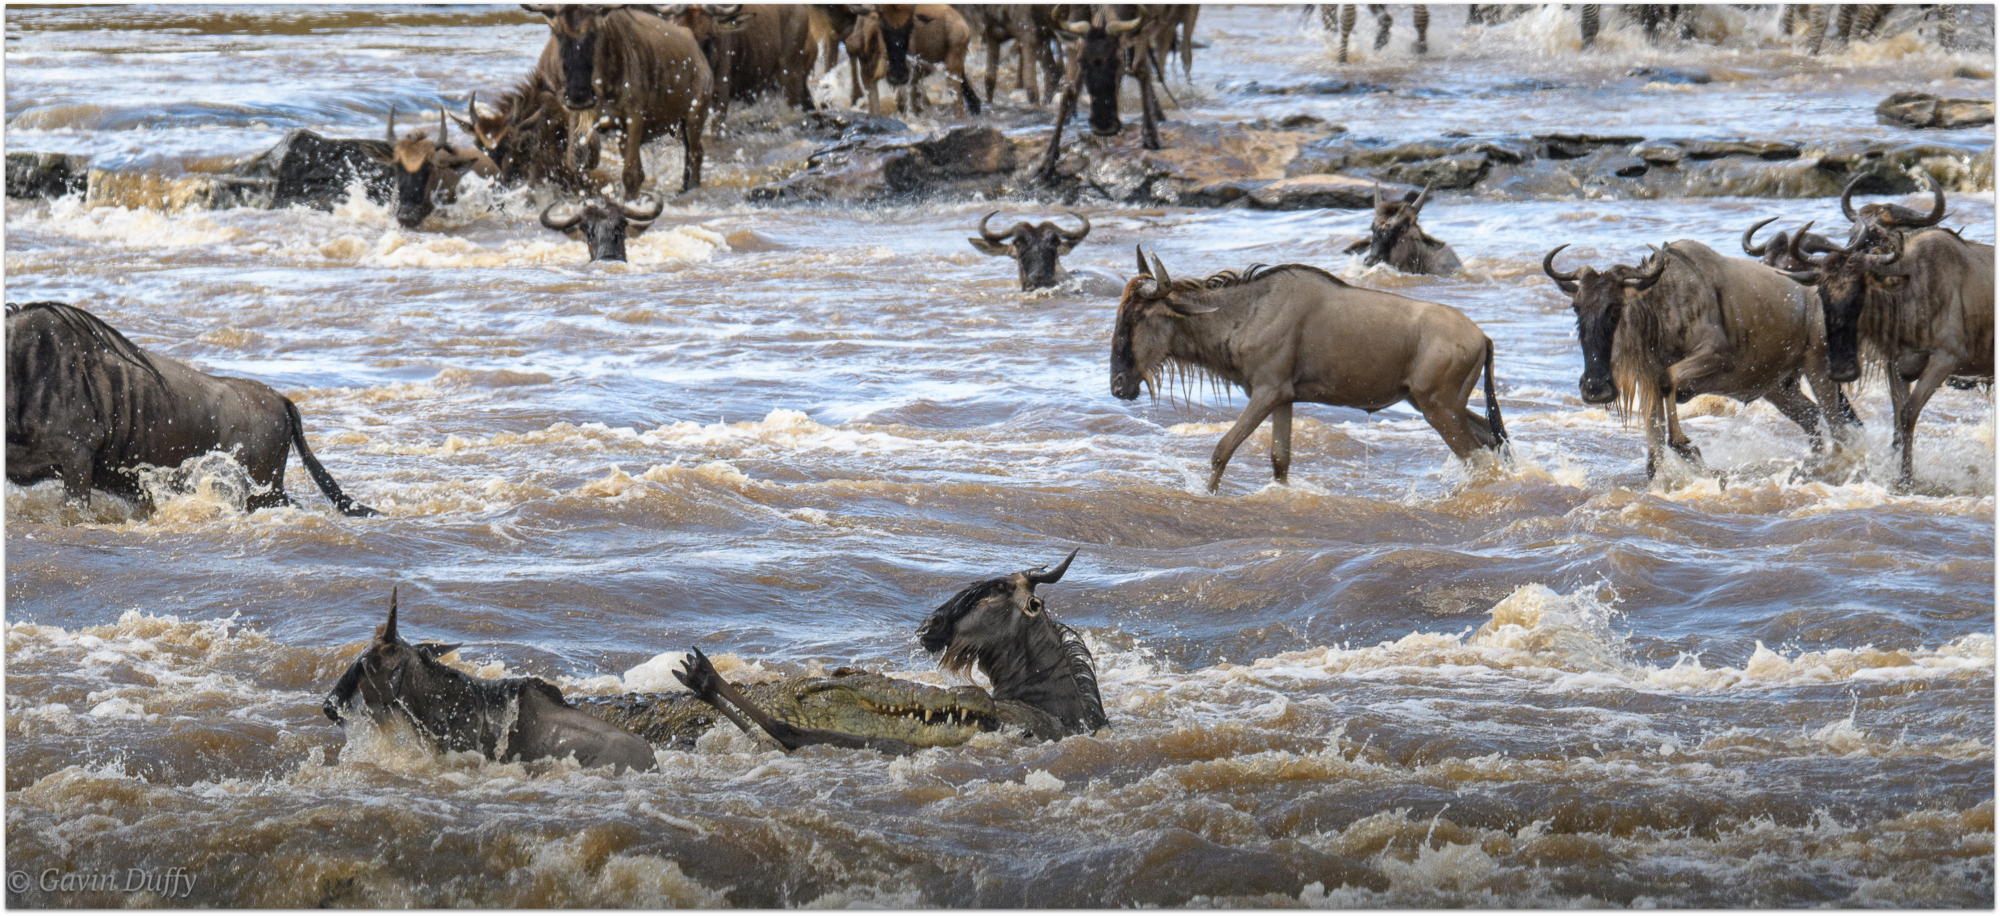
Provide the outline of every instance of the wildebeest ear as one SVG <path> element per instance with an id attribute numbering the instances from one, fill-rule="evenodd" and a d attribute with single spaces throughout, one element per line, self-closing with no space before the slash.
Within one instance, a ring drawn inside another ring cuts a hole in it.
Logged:
<path id="1" fill-rule="evenodd" d="M 1012 243 L 1000 244 L 989 242 L 982 238 L 967 238 L 968 242 L 978 250 L 989 255 L 1007 257 L 1014 257 L 1016 253 Z"/>
<path id="2" fill-rule="evenodd" d="M 1370 246 L 1372 242 L 1372 238 L 1364 238 L 1354 242 L 1342 249 L 1343 253 L 1348 254 L 1355 254 L 1367 250 Z"/>
<path id="3" fill-rule="evenodd" d="M 447 644 L 435 642 L 424 642 L 413 647 L 421 655 L 432 660 L 436 660 L 460 648 L 463 644 Z"/>

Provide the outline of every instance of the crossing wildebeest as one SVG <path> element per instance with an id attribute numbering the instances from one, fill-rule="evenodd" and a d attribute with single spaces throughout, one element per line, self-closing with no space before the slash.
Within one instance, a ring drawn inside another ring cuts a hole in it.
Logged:
<path id="1" fill-rule="evenodd" d="M 1543 258 L 1543 270 L 1572 300 L 1585 367 L 1578 384 L 1582 400 L 1595 405 L 1617 401 L 1624 412 L 1645 418 L 1648 447 L 1647 475 L 1655 476 L 1664 446 L 1697 464 L 1701 453 L 1681 430 L 1677 404 L 1702 393 L 1723 395 L 1745 402 L 1764 398 L 1807 433 L 1816 454 L 1823 450 L 1821 405 L 1829 405 L 1835 437 L 1842 440 L 1855 421 L 1827 372 L 1824 328 L 1804 291 L 1767 266 L 1747 259 L 1726 258 L 1696 241 L 1672 241 L 1638 266 L 1617 266 L 1601 271 L 1586 266 L 1566 275 L 1556 270 L 1553 258 L 1568 245 L 1558 246 Z M 1818 403 L 1805 397 L 1797 385 L 1802 376 L 1811 387 Z"/>
<path id="2" fill-rule="evenodd" d="M 1342 64 L 1349 63 L 1348 44 L 1356 23 L 1357 4 L 1323 4 L 1319 6 L 1324 31 L 1331 33 L 1337 30 L 1341 36 L 1337 60 Z M 1387 46 L 1392 26 L 1392 19 L 1387 6 L 1382 4 L 1367 4 L 1370 14 L 1376 17 L 1379 28 L 1372 48 L 1378 51 Z M 1428 6 L 1421 4 L 1412 6 L 1412 19 L 1416 37 L 1414 48 L 1417 54 L 1427 54 L 1427 31 L 1429 20 Z"/>
<path id="3" fill-rule="evenodd" d="M 1867 204 L 1856 210 L 1851 201 L 1857 188 L 1868 176 L 1859 176 L 1848 184 L 1841 196 L 1841 211 L 1852 223 L 1848 244 L 1881 253 L 1896 248 L 1896 237 L 1904 232 L 1932 227 L 1942 221 L 1946 211 L 1946 201 L 1941 185 L 1926 172 L 1924 178 L 1934 200 L 1932 209 L 1928 214 L 1895 203 Z"/>
<path id="4" fill-rule="evenodd" d="M 1432 187 L 1428 183 L 1421 192 L 1409 192 L 1400 200 L 1384 200 L 1377 184 L 1369 238 L 1350 245 L 1346 250 L 1350 254 L 1365 250 L 1364 266 L 1386 263 L 1404 273 L 1443 275 L 1459 270 L 1463 265 L 1449 245 L 1429 236 L 1418 226 L 1418 217 Z"/>
<path id="5" fill-rule="evenodd" d="M 172 468 L 215 451 L 231 455 L 246 471 L 253 487 L 246 506 L 251 510 L 292 504 L 283 488 L 285 463 L 292 447 L 321 491 L 344 516 L 363 517 L 379 514 L 348 497 L 312 453 L 306 441 L 299 412 L 291 401 L 259 381 L 206 375 L 172 359 L 146 353 L 105 322 L 85 310 L 59 302 L 6 303 L 6 426 L 8 479 L 24 486 L 59 477 L 69 501 L 85 502 L 93 488 L 143 503 L 149 501 L 137 472 L 145 467 Z"/>
<path id="6" fill-rule="evenodd" d="M 1058 37 L 1075 45 L 1067 55 L 1057 114 L 1046 152 L 1037 173 L 1044 185 L 1057 182 L 1056 166 L 1061 154 L 1062 130 L 1075 111 L 1078 92 L 1086 89 L 1090 95 L 1089 123 L 1094 134 L 1103 137 L 1117 136 L 1123 129 L 1118 109 L 1119 86 L 1128 73 L 1139 83 L 1142 112 L 1142 146 L 1149 151 L 1161 149 L 1157 123 L 1164 118 L 1155 93 L 1153 55 L 1136 51 L 1154 46 L 1152 31 L 1171 26 L 1163 20 L 1149 19 L 1141 10 L 1126 18 L 1118 18 L 1116 6 L 1100 5 L 1094 10 L 1078 7 L 1088 18 L 1080 21 L 1057 20 Z"/>
<path id="7" fill-rule="evenodd" d="M 1137 398 L 1142 381 L 1151 389 L 1163 364 L 1205 374 L 1245 389 L 1249 405 L 1214 450 L 1207 489 L 1215 492 L 1232 453 L 1267 417 L 1271 417 L 1273 477 L 1285 483 L 1290 465 L 1292 405 L 1300 401 L 1376 411 L 1406 400 L 1415 406 L 1461 460 L 1482 448 L 1499 451 L 1507 439 L 1494 386 L 1491 341 L 1467 316 L 1450 307 L 1350 285 L 1323 270 L 1306 265 L 1254 266 L 1243 274 L 1227 271 L 1199 280 L 1173 281 L 1156 255 L 1149 262 L 1141 250 L 1138 275 L 1127 283 L 1117 314 L 1110 361 L 1112 394 L 1126 401 Z M 1474 386 L 1479 385 L 1483 365 L 1487 416 L 1482 420 L 1465 406 Z"/>
<path id="8" fill-rule="evenodd" d="M 438 660 L 459 646 L 428 642 L 412 645 L 399 637 L 397 595 L 393 589 L 388 617 L 366 649 L 352 662 L 323 701 L 323 712 L 332 722 L 347 727 L 349 714 L 364 714 L 377 725 L 399 716 L 435 752 L 475 751 L 492 760 L 505 762 L 574 757 L 582 767 L 613 766 L 614 772 L 654 770 L 656 761 L 649 743 L 571 705 L 556 686 L 534 677 L 487 679 L 470 676 Z"/>
<path id="9" fill-rule="evenodd" d="M 788 709 L 786 716 L 774 715 L 722 677 L 697 647 L 674 674 L 698 698 L 712 706 L 746 732 L 763 731 L 788 751 L 813 743 L 905 755 L 921 747 L 962 743 L 976 733 L 1010 726 L 1043 741 L 1092 732 L 1107 725 L 1090 653 L 1078 632 L 1050 616 L 1035 587 L 1060 581 L 1077 554 L 1073 551 L 1055 570 L 1040 567 L 969 585 L 935 610 L 919 627 L 918 638 L 925 651 L 941 655 L 940 666 L 967 676 L 975 667 L 993 685 L 990 693 L 974 687 L 947 691 L 908 682 L 908 698 L 898 698 L 895 682 L 866 684 L 872 699 L 844 689 L 838 707 L 818 710 Z M 791 707 L 802 707 L 794 687 Z"/>
<path id="10" fill-rule="evenodd" d="M 1791 253 L 1791 238 L 1794 233 L 1780 231 L 1764 243 L 1753 243 L 1756 231 L 1781 217 L 1771 217 L 1754 224 L 1744 231 L 1741 238 L 1741 245 L 1745 253 L 1778 270 L 1791 271 L 1804 269 L 1804 263 L 1794 260 Z M 1839 247 L 1822 235 L 1809 233 L 1801 237 L 1800 249 L 1807 252 L 1820 252 L 1834 250 Z M 1810 227 L 1809 223 L 1797 231 L 1803 233 Z"/>
<path id="11" fill-rule="evenodd" d="M 1913 440 L 1915 424 L 1927 402 L 1942 383 L 1962 387 L 1990 385 L 1993 379 L 1994 245 L 1966 241 L 1949 230 L 1931 229 L 1899 234 L 1891 251 L 1877 254 L 1862 241 L 1819 254 L 1805 253 L 1794 238 L 1793 258 L 1808 266 L 1787 276 L 1815 287 L 1823 315 L 1828 371 L 1836 382 L 1851 382 L 1860 378 L 1863 358 L 1884 368 L 1894 416 L 1893 446 L 1899 458 L 1898 486 L 1907 489 L 1913 484 Z"/>
<path id="12" fill-rule="evenodd" d="M 550 50 L 532 73 L 490 105 L 480 102 L 475 92 L 469 100 L 465 117 L 453 116 L 472 139 L 474 146 L 492 162 L 497 180 L 508 187 L 548 182 L 565 191 L 581 191 L 590 184 L 587 172 L 571 159 L 571 132 L 576 118 L 561 105 L 559 58 Z"/>
<path id="13" fill-rule="evenodd" d="M 699 187 L 703 153 L 702 139 L 713 83 L 710 66 L 691 32 L 651 10 L 590 5 L 522 5 L 546 18 L 559 65 L 562 104 L 570 111 L 595 113 L 587 122 L 623 133 L 623 194 L 628 198 L 639 195 L 644 179 L 640 148 L 651 139 L 670 134 L 679 137 L 683 150 L 683 192 Z M 571 130 L 572 160 L 584 161 L 595 150 L 597 126 Z"/>
<path id="14" fill-rule="evenodd" d="M 447 113 L 440 107 L 437 137 L 433 138 L 423 129 L 413 130 L 400 139 L 396 136 L 395 108 L 392 104 L 386 128 L 386 138 L 390 144 L 396 182 L 396 220 L 405 229 L 415 228 L 441 204 L 454 201 L 457 186 L 464 173 L 475 168 L 490 175 L 495 171 L 491 162 L 476 149 L 460 149 L 449 142 Z"/>
<path id="15" fill-rule="evenodd" d="M 975 248 L 989 255 L 1009 257 L 1017 262 L 1022 290 L 1029 291 L 1058 285 L 1067 274 L 1060 266 L 1058 258 L 1068 253 L 1088 235 L 1091 225 L 1087 218 L 1073 211 L 1068 211 L 1083 223 L 1077 231 L 1065 230 L 1048 220 L 1035 225 L 1020 221 L 1005 232 L 996 234 L 988 229 L 988 221 L 999 211 L 993 211 L 983 217 L 978 227 L 981 237 L 967 239 Z"/>
<path id="16" fill-rule="evenodd" d="M 982 103 L 965 74 L 964 63 L 972 32 L 958 12 L 947 5 L 882 5 L 859 15 L 847 45 L 849 54 L 857 60 L 861 83 L 867 95 L 870 113 L 880 114 L 876 82 L 886 78 L 896 91 L 898 112 L 920 113 L 925 103 L 920 82 L 939 66 L 959 86 L 959 102 L 968 114 L 978 115 Z"/>
<path id="17" fill-rule="evenodd" d="M 663 210 L 664 202 L 642 198 L 643 203 L 636 206 L 629 202 L 592 198 L 580 203 L 566 204 L 551 204 L 539 217 L 544 227 L 588 243 L 591 261 L 626 261 L 625 239 L 635 237 L 647 229 Z"/>
<path id="18" fill-rule="evenodd" d="M 1029 104 L 1039 106 L 1043 98 L 1039 78 L 1045 75 L 1052 88 L 1060 77 L 1050 44 L 1054 41 L 1053 4 L 976 4 L 957 6 L 972 33 L 980 36 L 985 44 L 987 61 L 984 79 L 986 98 L 990 103 L 995 97 L 1003 43 L 1013 40 L 1018 54 L 1017 87 L 1025 93 Z"/>
<path id="19" fill-rule="evenodd" d="M 705 53 L 713 78 L 712 112 L 718 120 L 725 116 L 732 101 L 749 99 L 766 91 L 782 91 L 789 106 L 809 112 L 814 108 L 809 90 L 814 54 L 810 12 L 803 5 L 694 5 L 685 6 L 674 18 L 690 32 Z"/>

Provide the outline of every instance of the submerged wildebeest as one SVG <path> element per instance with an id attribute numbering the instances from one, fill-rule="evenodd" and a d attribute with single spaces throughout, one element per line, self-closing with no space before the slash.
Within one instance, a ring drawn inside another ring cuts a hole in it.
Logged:
<path id="1" fill-rule="evenodd" d="M 1899 460 L 1898 485 L 1906 489 L 1913 484 L 1913 440 L 1915 425 L 1926 403 L 1942 383 L 1964 388 L 1991 384 L 1994 376 L 1994 245 L 1966 241 L 1949 230 L 1933 229 L 1897 235 L 1895 248 L 1885 254 L 1869 251 L 1866 239 L 1816 255 L 1794 248 L 1793 258 L 1805 264 L 1805 269 L 1787 274 L 1797 282 L 1815 285 L 1826 332 L 1825 347 L 1830 376 L 1841 383 L 1860 379 L 1863 357 L 1884 368 L 1894 415 L 1893 445 Z"/>
<path id="2" fill-rule="evenodd" d="M 492 164 L 498 181 L 507 187 L 548 182 L 565 191 L 581 191 L 589 185 L 589 175 L 571 157 L 571 134 L 575 118 L 563 107 L 559 87 L 560 61 L 551 48 L 531 74 L 492 104 L 481 103 L 474 92 L 465 117 L 453 116 L 472 139 L 473 144 Z"/>
<path id="3" fill-rule="evenodd" d="M 1586 266 L 1566 275 L 1555 270 L 1554 257 L 1568 245 L 1549 251 L 1542 268 L 1572 300 L 1585 367 L 1578 384 L 1582 400 L 1595 405 L 1617 401 L 1628 415 L 1635 412 L 1646 422 L 1648 478 L 1654 476 L 1666 445 L 1689 461 L 1700 463 L 1700 452 L 1681 430 L 1677 404 L 1700 394 L 1726 395 L 1745 403 L 1764 398 L 1809 435 L 1815 455 L 1823 451 L 1822 406 L 1831 405 L 1828 419 L 1838 440 L 1858 422 L 1827 373 L 1824 328 L 1804 291 L 1761 263 L 1723 256 L 1696 241 L 1675 241 L 1638 266 L 1615 266 L 1602 272 Z M 1818 403 L 1805 397 L 1797 385 L 1802 376 L 1811 387 Z"/>
<path id="4" fill-rule="evenodd" d="M 544 227 L 588 243 L 591 261 L 626 261 L 625 240 L 643 233 L 661 213 L 664 205 L 661 201 L 644 198 L 638 207 L 628 202 L 593 198 L 580 203 L 566 204 L 551 204 L 539 217 Z"/>
<path id="5" fill-rule="evenodd" d="M 1088 235 L 1092 226 L 1087 218 L 1073 211 L 1068 212 L 1082 222 L 1082 227 L 1074 231 L 1062 229 L 1049 220 L 1034 225 L 1020 221 L 1005 232 L 996 234 L 988 229 L 988 221 L 999 211 L 993 211 L 983 217 L 978 227 L 981 237 L 967 239 L 975 248 L 989 255 L 1009 257 L 1017 262 L 1022 291 L 1058 286 L 1067 275 L 1058 262 L 1059 256 L 1067 254 Z"/>
<path id="6" fill-rule="evenodd" d="M 1245 389 L 1249 405 L 1212 454 L 1208 491 L 1215 492 L 1232 453 L 1268 415 L 1272 420 L 1273 477 L 1285 483 L 1290 463 L 1292 406 L 1297 400 L 1376 411 L 1406 400 L 1415 406 L 1461 460 L 1481 449 L 1500 450 L 1507 439 L 1494 384 L 1492 342 L 1467 316 L 1451 307 L 1351 285 L 1322 270 L 1308 265 L 1254 266 L 1243 274 L 1227 271 L 1199 280 L 1173 281 L 1155 254 L 1150 263 L 1142 250 L 1138 257 L 1139 274 L 1127 283 L 1117 314 L 1110 361 L 1111 392 L 1120 399 L 1136 399 L 1142 382 L 1152 388 L 1163 364 L 1199 373 Z M 1466 407 L 1472 388 L 1479 384 L 1483 365 L 1487 416 L 1483 420 Z"/>
<path id="7" fill-rule="evenodd" d="M 1753 243 L 1756 231 L 1781 217 L 1771 217 L 1752 225 L 1742 233 L 1741 244 L 1744 252 L 1770 267 L 1783 271 L 1803 270 L 1806 264 L 1793 258 L 1791 240 L 1794 234 L 1800 234 L 1800 250 L 1807 252 L 1821 252 L 1835 250 L 1840 247 L 1824 236 L 1807 232 L 1812 223 L 1807 224 L 1795 233 L 1779 232 L 1763 243 Z"/>
<path id="8" fill-rule="evenodd" d="M 499 762 L 573 757 L 584 767 L 612 766 L 614 771 L 654 769 L 656 763 L 651 747 L 641 738 L 594 717 L 568 703 L 559 688 L 535 677 L 486 679 L 470 676 L 438 661 L 459 646 L 434 643 L 409 644 L 398 633 L 396 593 L 393 589 L 388 617 L 368 647 L 351 664 L 323 700 L 323 712 L 332 721 L 345 727 L 348 713 L 364 714 L 378 725 L 398 716 L 436 752 L 474 751 Z"/>
<path id="9" fill-rule="evenodd" d="M 449 142 L 447 113 L 440 107 L 437 137 L 433 138 L 423 129 L 413 130 L 400 139 L 396 136 L 395 108 L 391 105 L 385 136 L 392 147 L 392 159 L 396 181 L 396 219 L 403 228 L 415 228 L 440 205 L 453 202 L 459 181 L 467 171 L 478 170 L 490 176 L 496 171 L 491 162 L 476 149 L 460 149 Z"/>
<path id="10" fill-rule="evenodd" d="M 249 510 L 292 504 L 283 488 L 285 462 L 292 447 L 323 494 L 346 516 L 361 517 L 379 514 L 346 496 L 307 446 L 299 412 L 291 401 L 259 381 L 207 375 L 174 360 L 146 353 L 105 322 L 83 309 L 57 302 L 6 303 L 6 426 L 8 479 L 24 486 L 59 477 L 69 501 L 85 502 L 93 488 L 143 503 L 149 501 L 138 472 L 145 467 L 172 468 L 212 452 L 228 453 L 244 468 L 253 487 L 246 504 Z"/>
<path id="11" fill-rule="evenodd" d="M 925 101 L 920 82 L 939 66 L 959 87 L 959 102 L 968 114 L 978 115 L 982 103 L 966 76 L 964 64 L 971 33 L 960 13 L 946 5 L 883 5 L 861 13 L 846 44 L 849 54 L 858 61 L 860 83 L 856 91 L 865 90 L 870 114 L 880 114 L 876 83 L 885 78 L 897 92 L 897 112 L 921 113 Z"/>
<path id="12" fill-rule="evenodd" d="M 1157 123 L 1164 119 L 1155 92 L 1154 55 L 1140 52 L 1156 45 L 1156 31 L 1173 28 L 1174 22 L 1158 17 L 1149 18 L 1142 10 L 1122 19 L 1113 5 L 1101 5 L 1092 10 L 1079 6 L 1073 13 L 1087 13 L 1085 20 L 1058 20 L 1058 37 L 1074 44 L 1066 58 L 1056 120 L 1038 175 L 1046 185 L 1057 181 L 1056 164 L 1060 157 L 1062 130 L 1075 111 L 1078 92 L 1086 89 L 1090 95 L 1089 123 L 1093 133 L 1104 138 L 1119 135 L 1123 127 L 1118 108 L 1119 85 L 1128 74 L 1138 81 L 1141 95 L 1143 147 L 1148 150 L 1161 149 Z"/>
<path id="13" fill-rule="evenodd" d="M 803 5 L 695 5 L 683 7 L 675 18 L 698 42 L 710 65 L 713 81 L 712 110 L 718 121 L 726 115 L 731 101 L 748 99 L 768 91 L 782 91 L 790 106 L 806 111 L 814 109 L 809 89 L 814 53 L 809 10 Z"/>
<path id="14" fill-rule="evenodd" d="M 639 194 L 644 180 L 641 146 L 661 135 L 677 135 L 683 147 L 682 191 L 698 189 L 704 153 L 702 137 L 714 80 L 706 58 L 690 31 L 652 10 L 588 5 L 523 5 L 524 9 L 542 14 L 547 20 L 560 69 L 561 104 L 572 113 L 591 113 L 586 126 L 571 128 L 571 159 L 588 166 L 601 128 L 623 133 L 623 193 L 628 199 Z"/>
<path id="15" fill-rule="evenodd" d="M 1926 213 L 1894 203 L 1864 205 L 1857 211 L 1850 201 L 1857 188 L 1868 176 L 1859 176 L 1847 185 L 1841 196 L 1841 212 L 1852 222 L 1848 246 L 1880 253 L 1896 249 L 1898 237 L 1905 232 L 1931 227 L 1942 221 L 1946 210 L 1946 201 L 1941 185 L 1926 172 L 1924 178 L 1934 198 L 1932 211 Z"/>
<path id="16" fill-rule="evenodd" d="M 975 686 L 944 688 L 842 668 L 827 677 L 795 677 L 770 684 L 730 685 L 697 648 L 675 673 L 694 695 L 633 695 L 590 702 L 597 713 L 659 744 L 686 744 L 714 723 L 717 710 L 747 732 L 764 731 L 788 751 L 811 743 L 905 754 L 920 748 L 959 745 L 985 730 L 1017 729 L 1033 739 L 1050 740 L 1092 732 L 1107 725 L 1090 653 L 1076 630 L 1055 620 L 1035 592 L 1036 586 L 1059 582 L 1076 556 L 1075 550 L 1054 569 L 1035 568 L 969 585 L 939 607 L 919 626 L 918 638 L 925 651 L 941 654 L 940 665 L 966 676 L 976 667 L 993 686 L 990 692 Z"/>
<path id="17" fill-rule="evenodd" d="M 1350 254 L 1365 250 L 1364 267 L 1384 263 L 1403 273 L 1443 275 L 1461 269 L 1462 264 L 1449 245 L 1429 236 L 1418 224 L 1419 216 L 1431 190 L 1429 183 L 1421 192 L 1409 192 L 1400 200 L 1383 200 L 1379 183 L 1375 190 L 1374 210 L 1369 238 L 1350 245 L 1345 251 Z"/>

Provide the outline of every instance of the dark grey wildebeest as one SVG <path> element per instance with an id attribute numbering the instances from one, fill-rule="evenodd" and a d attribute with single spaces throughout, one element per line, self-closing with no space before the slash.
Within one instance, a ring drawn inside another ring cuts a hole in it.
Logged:
<path id="1" fill-rule="evenodd" d="M 967 239 L 977 250 L 990 255 L 1008 257 L 1016 260 L 1022 290 L 1029 291 L 1059 285 L 1066 275 L 1059 262 L 1059 256 L 1067 254 L 1089 234 L 1091 225 L 1088 219 L 1075 211 L 1068 211 L 1083 223 L 1078 230 L 1065 230 L 1048 220 L 1035 225 L 1020 221 L 1003 233 L 995 233 L 988 229 L 988 221 L 999 212 L 994 210 L 981 219 L 978 229 L 981 237 Z"/>
<path id="2" fill-rule="evenodd" d="M 1384 200 L 1377 185 L 1369 238 L 1355 243 L 1346 249 L 1347 254 L 1367 250 L 1363 263 L 1366 267 L 1384 262 L 1404 273 L 1439 275 L 1448 274 L 1461 269 L 1462 263 L 1448 244 L 1427 235 L 1418 224 L 1418 218 L 1432 188 L 1428 185 L 1420 192 L 1409 192 L 1400 200 Z"/>
<path id="3" fill-rule="evenodd" d="M 1111 355 L 1111 389 L 1115 397 L 1131 400 L 1168 365 L 1207 374 L 1244 389 L 1250 403 L 1213 452 L 1208 488 L 1213 493 L 1234 450 L 1269 416 L 1273 423 L 1273 478 L 1282 483 L 1289 476 L 1292 404 L 1301 401 L 1377 411 L 1405 400 L 1417 408 L 1461 460 L 1483 448 L 1498 451 L 1507 439 L 1493 381 L 1492 342 L 1467 316 L 1451 307 L 1351 285 L 1322 270 L 1307 265 L 1255 266 L 1243 274 L 1225 271 L 1202 280 L 1174 282 L 1156 255 L 1149 262 L 1141 251 L 1138 276 L 1128 281 L 1118 310 Z M 1465 406 L 1473 388 L 1479 384 L 1483 365 L 1487 415 L 1482 419 Z"/>
<path id="4" fill-rule="evenodd" d="M 1699 463 L 1701 454 L 1680 428 L 1677 404 L 1700 394 L 1719 394 L 1745 402 L 1764 398 L 1809 434 L 1815 454 L 1824 449 L 1821 405 L 1834 405 L 1836 439 L 1845 439 L 1847 429 L 1856 423 L 1827 372 L 1824 328 L 1804 291 L 1770 268 L 1746 259 L 1726 258 L 1697 242 L 1676 240 L 1638 266 L 1617 266 L 1601 271 L 1586 266 L 1566 275 L 1555 268 L 1554 258 L 1567 244 L 1547 253 L 1542 268 L 1572 300 L 1585 366 L 1578 387 L 1583 400 L 1592 404 L 1618 403 L 1628 416 L 1635 413 L 1646 422 L 1648 478 L 1655 475 L 1665 446 L 1689 461 Z M 1819 401 L 1806 398 L 1797 385 L 1803 376 Z"/>
<path id="5" fill-rule="evenodd" d="M 1798 250 L 1795 239 L 1793 257 L 1808 267 L 1787 275 L 1798 282 L 1815 285 L 1826 333 L 1825 346 L 1830 377 L 1839 382 L 1855 381 L 1861 376 L 1863 359 L 1884 369 L 1894 415 L 1893 443 L 1899 459 L 1898 485 L 1906 489 L 1913 484 L 1912 443 L 1916 421 L 1929 399 L 1943 383 L 1965 388 L 1991 384 L 1994 376 L 1994 245 L 1966 241 L 1949 230 L 1933 229 L 1898 236 L 1896 248 L 1884 254 L 1869 251 L 1864 240 L 1817 255 Z"/>
<path id="6" fill-rule="evenodd" d="M 332 722 L 346 726 L 348 714 L 364 714 L 378 725 L 399 716 L 435 751 L 476 751 L 493 760 L 504 762 L 573 757 L 584 767 L 612 766 L 614 771 L 654 769 L 656 761 L 649 743 L 570 705 L 558 688 L 535 677 L 484 679 L 467 675 L 438 660 L 459 646 L 434 643 L 409 644 L 398 633 L 396 593 L 393 589 L 389 616 L 367 648 L 354 660 L 324 699 L 323 711 Z"/>
<path id="7" fill-rule="evenodd" d="M 626 261 L 625 240 L 643 233 L 662 212 L 664 205 L 660 200 L 641 197 L 639 204 L 594 198 L 578 203 L 549 205 L 540 216 L 540 222 L 545 228 L 564 233 L 573 239 L 588 243 L 591 261 Z"/>
<path id="8" fill-rule="evenodd" d="M 356 517 L 377 515 L 375 511 L 349 498 L 314 456 L 305 440 L 299 413 L 293 403 L 260 381 L 207 375 L 174 360 L 146 353 L 102 320 L 80 308 L 57 302 L 6 304 L 6 426 L 8 479 L 24 486 L 59 477 L 69 501 L 85 501 L 93 488 L 143 503 L 148 501 L 137 472 L 146 467 L 173 468 L 214 451 L 229 454 L 245 469 L 252 484 L 248 509 L 290 505 L 282 484 L 287 456 L 295 446 L 308 473 L 340 513 Z"/>

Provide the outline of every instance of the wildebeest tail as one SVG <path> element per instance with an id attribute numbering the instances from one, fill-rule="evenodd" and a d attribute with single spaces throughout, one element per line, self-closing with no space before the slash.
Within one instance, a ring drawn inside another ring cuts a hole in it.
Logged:
<path id="1" fill-rule="evenodd" d="M 1484 384 L 1489 428 L 1496 440 L 1496 447 L 1508 440 L 1497 399 L 1493 367 L 1493 344 L 1489 338 L 1486 345 Z"/>
<path id="2" fill-rule="evenodd" d="M 315 457 L 308 445 L 303 433 L 302 417 L 290 399 L 284 399 L 290 423 L 292 442 L 299 454 L 302 463 L 321 491 L 343 515 L 350 517 L 368 517 L 381 515 L 378 511 L 359 503 L 346 495 L 332 476 Z"/>

